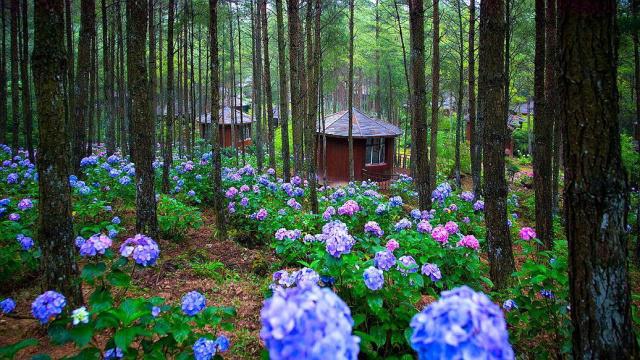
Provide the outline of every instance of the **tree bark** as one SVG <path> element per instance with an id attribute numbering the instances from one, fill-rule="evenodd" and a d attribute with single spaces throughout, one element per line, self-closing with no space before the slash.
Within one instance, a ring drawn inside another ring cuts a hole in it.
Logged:
<path id="1" fill-rule="evenodd" d="M 431 117 L 430 140 L 429 177 L 430 192 L 435 187 L 437 172 L 437 146 L 438 132 L 439 112 L 440 62 L 440 42 L 439 27 L 440 23 L 439 4 L 439 0 L 433 0 L 433 29 L 432 52 L 432 72 L 431 83 L 432 87 L 431 96 Z"/>
<path id="2" fill-rule="evenodd" d="M 22 9 L 21 13 L 22 17 L 22 43 L 23 47 L 22 51 L 21 72 L 22 94 L 22 107 L 25 144 L 29 159 L 33 164 L 35 162 L 33 142 L 33 120 L 31 106 L 31 96 L 29 70 L 29 39 L 28 16 L 28 0 L 22 0 Z"/>
<path id="3" fill-rule="evenodd" d="M 289 53 L 290 85 L 293 136 L 294 174 L 298 175 L 302 169 L 302 137 L 302 127 L 300 126 L 301 120 L 304 116 L 304 109 L 302 106 L 302 98 L 300 80 L 299 58 L 301 51 L 301 28 L 299 14 L 299 0 L 287 0 L 288 28 L 290 49 Z"/>
<path id="4" fill-rule="evenodd" d="M 168 15 L 167 46 L 167 111 L 165 116 L 166 122 L 164 131 L 165 131 L 162 184 L 162 190 L 166 195 L 169 191 L 169 169 L 171 168 L 173 159 L 173 137 L 174 107 L 175 104 L 173 83 L 174 79 L 174 41 L 173 37 L 175 10 L 175 0 L 169 0 Z M 216 116 L 212 115 L 212 120 L 211 127 L 217 129 L 217 125 L 214 120 Z M 217 0 L 215 4 L 217 7 Z"/>
<path id="5" fill-rule="evenodd" d="M 282 0 L 276 0 L 277 36 L 278 50 L 279 96 L 279 119 L 281 130 L 282 144 L 283 178 L 287 183 L 290 179 L 290 158 L 288 116 L 289 118 L 289 108 L 287 86 L 286 56 L 283 13 L 283 9 Z"/>
<path id="6" fill-rule="evenodd" d="M 424 9 L 423 0 L 409 0 L 410 41 L 411 81 L 411 105 L 410 103 L 412 122 L 412 160 L 415 160 L 415 173 L 412 173 L 419 199 L 419 209 L 427 209 L 431 208 L 431 200 L 429 170 L 430 172 L 429 159 L 429 149 L 427 143 L 427 126 L 425 117 L 426 101 L 424 38 Z"/>
<path id="7" fill-rule="evenodd" d="M 460 2 L 463 0 L 458 0 L 456 10 L 457 10 L 459 30 L 459 68 L 458 91 L 458 98 L 456 102 L 457 108 L 456 130 L 455 137 L 455 179 L 457 188 L 461 189 L 461 166 L 460 153 L 461 131 L 461 126 L 463 119 L 463 108 L 464 86 L 464 33 L 462 13 L 462 5 Z"/>
<path id="8" fill-rule="evenodd" d="M 267 141 L 268 147 L 269 163 L 269 167 L 276 170 L 275 148 L 274 139 L 273 108 L 271 82 L 269 44 L 267 10 L 267 0 L 260 0 L 260 10 L 262 26 L 262 37 L 264 53 L 264 73 L 265 95 L 266 109 L 267 115 L 266 119 L 267 121 L 268 137 Z"/>
<path id="9" fill-rule="evenodd" d="M 256 118 L 256 132 L 255 137 L 256 141 L 257 165 L 259 171 L 262 171 L 264 159 L 263 148 L 263 140 L 262 136 L 263 130 L 262 126 L 263 104 L 262 92 L 263 84 L 262 47 L 261 43 L 262 33 L 262 27 L 259 14 L 261 10 L 257 9 L 254 14 L 255 38 L 255 59 L 256 75 L 254 78 L 254 83 L 256 96 L 256 107 L 255 112 Z M 253 0 L 251 0 L 253 5 Z"/>
<path id="10" fill-rule="evenodd" d="M 565 201 L 566 231 L 569 248 L 569 272 L 571 307 L 573 355 L 574 359 L 626 359 L 638 357 L 638 346 L 633 331 L 627 264 L 627 236 L 625 232 L 627 205 L 627 178 L 622 164 L 618 118 L 617 60 L 618 32 L 616 21 L 616 2 L 612 0 L 604 1 L 583 0 L 558 3 L 559 20 L 560 78 L 563 120 L 565 171 Z"/>
<path id="11" fill-rule="evenodd" d="M 469 100 L 468 104 L 469 108 L 470 136 L 470 153 L 473 190 L 476 196 L 480 196 L 482 192 L 481 174 L 482 164 L 482 136 L 481 125 L 476 115 L 475 65 L 475 17 L 476 11 L 475 2 L 471 1 L 469 5 L 469 34 L 468 67 L 468 88 Z"/>
<path id="12" fill-rule="evenodd" d="M 224 214 L 224 203 L 222 191 L 222 164 L 220 151 L 219 132 L 219 128 L 214 120 L 216 116 L 212 116 L 211 136 L 210 139 L 213 154 L 212 159 L 213 164 L 212 168 L 213 194 L 213 203 L 219 237 L 223 239 L 226 234 L 226 228 Z M 210 61 L 212 83 L 211 90 L 211 114 L 218 114 L 220 105 L 219 92 L 219 72 L 218 51 L 217 28 L 217 10 L 218 0 L 209 0 L 210 11 L 209 28 L 211 51 L 211 63 Z"/>
<path id="13" fill-rule="evenodd" d="M 65 0 L 65 19 L 67 55 L 68 59 L 67 66 L 66 101 L 67 106 L 65 114 L 66 120 L 65 126 L 70 135 L 69 137 L 70 145 L 73 140 L 73 127 L 74 125 L 73 114 L 75 110 L 75 56 L 73 43 L 74 35 L 72 9 L 71 11 L 72 0 Z"/>
<path id="14" fill-rule="evenodd" d="M 349 18 L 349 63 L 348 86 L 348 129 L 348 151 L 349 173 L 349 181 L 355 181 L 354 166 L 353 132 L 353 81 L 354 73 L 353 69 L 354 45 L 354 4 L 355 0 L 349 0 L 350 17 Z"/>
<path id="15" fill-rule="evenodd" d="M 534 64 L 534 94 L 535 98 L 533 165 L 535 198 L 536 233 L 543 244 L 543 249 L 550 249 L 552 245 L 552 158 L 553 136 L 553 124 L 546 107 L 546 101 L 545 90 L 549 88 L 545 84 L 545 74 L 546 42 L 545 35 L 546 21 L 545 0 L 536 0 L 536 38 Z"/>
<path id="16" fill-rule="evenodd" d="M 38 223 L 38 238 L 42 251 L 42 273 L 44 277 L 44 288 L 61 292 L 72 306 L 82 304 L 82 294 L 79 281 L 77 281 L 78 269 L 75 259 L 75 251 L 71 209 L 71 191 L 68 180 L 70 172 L 70 151 L 64 118 L 65 104 L 64 82 L 67 63 L 64 41 L 65 32 L 64 25 L 64 0 L 34 0 L 34 47 L 32 61 L 39 133 L 39 148 L 36 166 L 39 174 L 38 181 L 38 212 L 47 216 L 40 216 Z"/>
<path id="17" fill-rule="evenodd" d="M 156 112 L 158 95 L 157 94 L 157 79 L 156 56 L 156 40 L 155 17 L 155 11 L 154 2 L 157 0 L 148 0 L 148 21 L 149 43 L 149 56 L 148 60 L 149 82 L 149 115 L 151 116 L 152 122 L 151 128 L 155 131 L 156 127 Z M 152 145 L 154 150 L 156 147 L 155 136 Z"/>
<path id="18" fill-rule="evenodd" d="M 490 276 L 496 289 L 503 289 L 507 286 L 512 273 L 515 268 L 509 229 L 507 223 L 507 206 L 506 201 L 508 190 L 505 175 L 505 159 L 504 148 L 507 129 L 504 117 L 504 42 L 505 38 L 504 9 L 504 0 L 485 0 L 481 3 L 480 16 L 480 48 L 478 92 L 480 96 L 480 112 L 483 118 L 484 137 L 483 146 L 483 158 L 485 173 L 484 191 L 485 199 L 485 215 L 487 231 L 488 253 L 490 268 Z"/>
<path id="19" fill-rule="evenodd" d="M 6 144 L 7 138 L 7 95 L 6 60 L 6 35 L 5 31 L 6 25 L 5 2 L 4 0 L 0 0 L 1 34 L 0 63 L 0 144 Z"/>
<path id="20" fill-rule="evenodd" d="M 12 127 L 12 140 L 11 144 L 13 155 L 17 155 L 19 144 L 19 134 L 20 128 L 19 124 L 20 118 L 19 114 L 20 110 L 19 86 L 19 82 L 18 33 L 20 31 L 18 27 L 19 11 L 19 0 L 10 0 L 10 7 L 11 17 L 10 21 L 11 25 L 11 91 Z"/>

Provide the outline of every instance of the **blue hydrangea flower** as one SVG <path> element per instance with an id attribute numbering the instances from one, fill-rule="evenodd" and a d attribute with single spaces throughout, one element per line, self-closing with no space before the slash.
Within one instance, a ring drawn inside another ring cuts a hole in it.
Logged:
<path id="1" fill-rule="evenodd" d="M 117 347 L 116 348 L 112 348 L 105 351 L 104 356 L 104 360 L 109 360 L 120 359 L 124 357 L 123 350 Z"/>
<path id="2" fill-rule="evenodd" d="M 435 282 L 439 281 L 442 277 L 441 272 L 439 268 L 436 264 L 429 263 L 425 263 L 422 267 L 421 271 L 423 275 L 428 276 L 429 276 L 432 281 Z"/>
<path id="3" fill-rule="evenodd" d="M 120 184 L 125 186 L 131 183 L 131 178 L 128 176 L 122 176 L 118 181 Z"/>
<path id="4" fill-rule="evenodd" d="M 20 200 L 18 204 L 18 209 L 22 211 L 24 211 L 33 208 L 33 204 L 32 200 L 28 198 L 23 198 L 25 199 Z"/>
<path id="5" fill-rule="evenodd" d="M 306 267 L 302 269 L 293 273 L 292 276 L 295 280 L 297 286 L 302 287 L 310 287 L 314 285 L 317 285 L 320 280 L 320 277 L 318 273 L 312 269 Z"/>
<path id="6" fill-rule="evenodd" d="M 153 239 L 142 234 L 137 234 L 133 238 L 129 238 L 120 246 L 120 254 L 124 257 L 132 257 L 137 264 L 143 266 L 147 266 L 155 264 L 159 256 L 160 252 L 158 245 Z"/>
<path id="7" fill-rule="evenodd" d="M 219 352 L 225 352 L 229 349 L 230 345 L 230 341 L 229 340 L 226 336 L 222 335 L 221 335 L 215 340 L 215 344 Z"/>
<path id="8" fill-rule="evenodd" d="M 368 221 L 364 226 L 364 230 L 365 232 L 377 237 L 380 237 L 384 235 L 384 232 L 376 221 Z"/>
<path id="9" fill-rule="evenodd" d="M 381 204 L 378 205 L 375 211 L 377 215 L 380 215 L 386 212 L 387 210 L 387 209 L 386 205 L 381 203 Z"/>
<path id="10" fill-rule="evenodd" d="M 355 239 L 349 234 L 346 226 L 347 225 L 339 221 L 334 221 L 324 225 L 322 237 L 324 239 L 326 246 L 326 251 L 334 257 L 341 257 L 341 255 L 350 253 L 351 249 L 355 243 Z"/>
<path id="11" fill-rule="evenodd" d="M 420 220 L 422 216 L 422 212 L 418 209 L 412 209 L 410 213 L 411 217 L 416 220 Z"/>
<path id="12" fill-rule="evenodd" d="M 395 230 L 397 231 L 401 231 L 403 230 L 412 228 L 413 224 L 408 219 L 404 218 L 403 218 L 395 224 Z"/>
<path id="13" fill-rule="evenodd" d="M 412 347 L 418 354 L 419 359 L 514 359 L 514 354 L 508 338 L 508 334 L 503 313 L 486 295 L 480 292 L 475 292 L 466 285 L 449 291 L 442 292 L 440 300 L 431 304 L 422 311 L 414 316 L 410 324 L 413 331 L 410 341 Z"/>
<path id="14" fill-rule="evenodd" d="M 215 355 L 217 350 L 215 341 L 213 340 L 202 337 L 195 342 L 193 346 L 193 351 L 195 360 L 211 360 Z"/>
<path id="15" fill-rule="evenodd" d="M 19 177 L 17 173 L 10 173 L 7 177 L 7 184 L 16 184 L 18 181 Z"/>
<path id="16" fill-rule="evenodd" d="M 418 268 L 418 264 L 417 263 L 413 257 L 409 255 L 405 255 L 405 256 L 400 257 L 397 262 L 397 268 L 401 273 L 404 277 L 405 276 L 410 273 L 414 273 L 417 272 Z"/>
<path id="17" fill-rule="evenodd" d="M 85 241 L 83 241 L 79 247 L 79 252 L 81 256 L 86 257 L 91 257 L 95 256 L 99 254 L 103 255 L 108 248 L 112 246 L 112 240 L 107 236 L 103 234 L 95 234 Z"/>
<path id="18" fill-rule="evenodd" d="M 365 284 L 369 289 L 374 291 L 379 290 L 383 287 L 384 283 L 384 278 L 383 271 L 375 267 L 370 267 L 364 271 L 363 276 Z"/>
<path id="19" fill-rule="evenodd" d="M 391 251 L 386 250 L 377 252 L 374 258 L 374 265 L 378 268 L 382 270 L 387 271 L 393 267 L 396 263 L 396 259 L 394 255 Z"/>
<path id="20" fill-rule="evenodd" d="M 545 298 L 550 299 L 556 298 L 552 291 L 546 289 L 542 289 L 540 292 L 540 295 Z"/>
<path id="21" fill-rule="evenodd" d="M 335 359 L 356 360 L 359 352 L 359 338 L 352 335 L 353 321 L 349 308 L 337 295 L 327 288 L 312 287 L 306 288 L 297 287 L 274 293 L 273 297 L 265 301 L 261 314 L 262 328 L 260 334 L 271 359 L 275 360 L 292 359 Z"/>
<path id="22" fill-rule="evenodd" d="M 112 223 L 117 225 L 121 223 L 121 221 L 119 217 L 118 216 L 114 216 L 116 217 L 113 217 L 111 221 Z"/>
<path id="23" fill-rule="evenodd" d="M 46 292 L 36 298 L 36 299 L 32 304 L 32 314 L 41 324 L 45 324 L 54 319 L 61 313 L 66 305 L 66 298 L 61 294 L 54 291 L 46 291 Z"/>
<path id="24" fill-rule="evenodd" d="M 206 298 L 200 293 L 196 291 L 191 291 L 182 297 L 182 310 L 186 315 L 190 316 L 194 316 L 203 310 L 206 306 Z"/>
<path id="25" fill-rule="evenodd" d="M 153 317 L 157 317 L 159 316 L 161 312 L 161 308 L 157 306 L 153 306 L 151 310 L 151 313 Z"/>
<path id="26" fill-rule="evenodd" d="M 394 207 L 402 206 L 403 205 L 403 201 L 401 197 L 399 196 L 395 196 L 389 199 L 389 206 Z"/>
<path id="27" fill-rule="evenodd" d="M 507 310 L 505 311 L 510 311 L 518 308 L 518 307 L 515 301 L 511 299 L 507 299 L 509 300 L 504 301 L 503 305 L 503 309 Z"/>
<path id="28" fill-rule="evenodd" d="M 9 313 L 13 312 L 16 306 L 15 301 L 11 298 L 6 298 L 0 302 L 0 311 L 5 314 L 9 314 Z"/>
<path id="29" fill-rule="evenodd" d="M 33 248 L 34 244 L 33 238 L 22 235 L 24 234 L 19 234 L 15 237 L 20 244 L 23 250 L 27 251 Z"/>

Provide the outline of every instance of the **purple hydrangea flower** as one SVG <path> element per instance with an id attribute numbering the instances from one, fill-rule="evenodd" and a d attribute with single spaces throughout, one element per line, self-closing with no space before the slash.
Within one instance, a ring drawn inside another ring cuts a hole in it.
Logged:
<path id="1" fill-rule="evenodd" d="M 463 237 L 462 238 L 457 244 L 458 247 L 466 247 L 474 250 L 478 250 L 479 248 L 479 243 L 477 239 L 476 239 L 474 235 L 467 235 Z"/>
<path id="2" fill-rule="evenodd" d="M 338 214 L 341 215 L 346 215 L 351 216 L 355 214 L 356 212 L 360 211 L 360 207 L 356 201 L 352 200 L 347 200 L 342 206 L 338 208 Z"/>
<path id="3" fill-rule="evenodd" d="M 227 207 L 228 212 L 231 214 L 235 213 L 236 211 L 235 206 L 235 202 L 230 202 Z"/>
<path id="4" fill-rule="evenodd" d="M 226 191 L 225 196 L 230 199 L 231 198 L 235 197 L 238 193 L 238 189 L 234 187 L 231 187 Z"/>
<path id="5" fill-rule="evenodd" d="M 475 197 L 474 193 L 466 191 L 464 192 L 462 192 L 459 196 L 461 200 L 468 202 L 472 202 L 475 198 Z"/>
<path id="6" fill-rule="evenodd" d="M 249 199 L 247 197 L 243 197 L 240 202 L 240 205 L 244 207 L 247 207 L 249 204 Z"/>
<path id="7" fill-rule="evenodd" d="M 268 215 L 267 209 L 261 208 L 256 214 L 255 218 L 260 221 L 265 220 Z"/>
<path id="8" fill-rule="evenodd" d="M 0 312 L 7 314 L 13 312 L 16 306 L 15 301 L 11 298 L 6 298 L 0 302 Z"/>
<path id="9" fill-rule="evenodd" d="M 333 256 L 339 258 L 342 254 L 346 254 L 350 253 L 352 247 L 355 243 L 355 239 L 349 234 L 346 225 L 339 221 L 333 221 L 323 226 L 323 236 L 326 246 L 326 251 Z"/>
<path id="10" fill-rule="evenodd" d="M 411 217 L 416 220 L 420 220 L 422 216 L 422 212 L 418 209 L 412 209 L 410 213 Z"/>
<path id="11" fill-rule="evenodd" d="M 312 287 L 302 288 L 298 287 L 275 292 L 273 297 L 265 301 L 261 314 L 262 327 L 260 334 L 271 359 L 324 359 L 330 354 L 330 358 L 350 360 L 356 360 L 359 352 L 359 338 L 352 335 L 353 321 L 349 308 L 337 295 L 327 288 Z"/>
<path id="12" fill-rule="evenodd" d="M 395 230 L 397 231 L 401 231 L 403 230 L 412 228 L 413 224 L 408 219 L 404 218 L 403 218 L 395 224 Z"/>
<path id="13" fill-rule="evenodd" d="M 15 237 L 20 244 L 23 250 L 27 251 L 34 247 L 34 240 L 30 237 L 24 236 L 23 234 L 19 234 Z"/>
<path id="14" fill-rule="evenodd" d="M 20 201 L 18 204 L 18 209 L 22 211 L 24 211 L 32 208 L 33 207 L 33 203 L 31 199 L 27 198 L 25 198 L 21 200 Z"/>
<path id="15" fill-rule="evenodd" d="M 392 251 L 388 250 L 382 251 L 377 252 L 374 258 L 374 265 L 378 268 L 382 270 L 387 271 L 393 267 L 396 263 L 396 259 Z"/>
<path id="16" fill-rule="evenodd" d="M 520 230 L 519 235 L 522 240 L 531 240 L 536 238 L 537 236 L 535 230 L 530 227 L 524 227 Z"/>
<path id="17" fill-rule="evenodd" d="M 314 285 L 317 285 L 320 280 L 320 277 L 318 273 L 312 269 L 306 267 L 302 269 L 293 273 L 292 276 L 295 280 L 298 287 L 310 287 Z"/>
<path id="18" fill-rule="evenodd" d="M 99 254 L 103 255 L 107 248 L 111 247 L 112 241 L 108 236 L 101 234 L 95 234 L 85 241 L 83 241 L 79 247 L 79 252 L 81 256 L 86 257 L 91 257 L 95 256 Z"/>
<path id="19" fill-rule="evenodd" d="M 449 232 L 443 226 L 439 225 L 432 230 L 431 235 L 434 239 L 436 241 L 442 244 L 444 244 L 448 242 Z"/>
<path id="20" fill-rule="evenodd" d="M 432 229 L 433 229 L 431 224 L 426 220 L 421 220 L 417 225 L 417 231 L 424 234 L 428 234 L 431 233 Z"/>
<path id="21" fill-rule="evenodd" d="M 328 206 L 324 212 L 323 215 L 323 219 L 326 221 L 328 221 L 332 216 L 336 214 L 336 211 L 334 207 L 332 206 Z"/>
<path id="22" fill-rule="evenodd" d="M 384 235 L 384 232 L 376 221 L 369 221 L 364 225 L 364 229 L 365 233 L 368 233 L 374 236 L 380 237 Z"/>
<path id="23" fill-rule="evenodd" d="M 152 239 L 142 234 L 137 234 L 133 238 L 129 238 L 120 246 L 120 254 L 124 257 L 132 257 L 137 264 L 143 266 L 147 266 L 155 264 L 159 256 L 160 251 L 156 242 Z"/>
<path id="24" fill-rule="evenodd" d="M 375 267 L 370 267 L 364 271 L 363 276 L 365 285 L 371 290 L 375 291 L 379 290 L 383 287 L 384 283 L 384 278 L 383 271 Z"/>
<path id="25" fill-rule="evenodd" d="M 459 229 L 458 224 L 452 221 L 450 221 L 446 223 L 444 227 L 447 232 L 451 235 L 458 233 Z"/>
<path id="26" fill-rule="evenodd" d="M 484 209 L 484 201 L 480 200 L 479 200 L 474 203 L 473 208 L 474 211 L 483 211 Z"/>
<path id="27" fill-rule="evenodd" d="M 291 198 L 287 201 L 287 205 L 292 208 L 296 210 L 300 210 L 302 207 L 303 206 L 294 199 L 295 198 Z"/>
<path id="28" fill-rule="evenodd" d="M 202 311 L 206 306 L 206 298 L 200 293 L 196 291 L 191 291 L 182 297 L 181 306 L 183 313 L 189 316 L 194 316 Z"/>
<path id="29" fill-rule="evenodd" d="M 443 201 L 452 193 L 452 189 L 450 185 L 447 182 L 439 184 L 433 191 L 432 194 L 432 198 L 441 202 L 445 202 Z"/>
<path id="30" fill-rule="evenodd" d="M 405 276 L 410 273 L 415 273 L 418 269 L 418 265 L 413 257 L 409 255 L 406 255 L 399 258 L 397 264 L 397 268 L 401 273 L 404 277 Z"/>
<path id="31" fill-rule="evenodd" d="M 486 295 L 480 292 L 475 292 L 466 285 L 452 290 L 442 292 L 440 300 L 431 304 L 422 311 L 414 316 L 410 325 L 413 331 L 410 341 L 412 347 L 418 354 L 418 359 L 452 359 L 473 358 L 496 359 L 514 359 L 514 354 L 508 338 L 508 334 L 503 313 Z"/>
<path id="32" fill-rule="evenodd" d="M 161 308 L 157 306 L 153 306 L 151 310 L 151 313 L 153 317 L 157 317 L 159 316 L 161 312 Z"/>
<path id="33" fill-rule="evenodd" d="M 386 243 L 385 247 L 386 247 L 388 251 L 392 252 L 396 249 L 400 247 L 399 243 L 395 239 L 391 239 Z"/>
<path id="34" fill-rule="evenodd" d="M 518 308 L 518 307 L 515 301 L 511 299 L 507 299 L 509 300 L 504 301 L 503 305 L 503 309 L 504 309 L 507 311 L 511 311 Z"/>
<path id="35" fill-rule="evenodd" d="M 466 224 L 469 224 L 471 221 L 469 217 L 464 217 L 462 221 Z"/>
<path id="36" fill-rule="evenodd" d="M 20 220 L 21 216 L 17 213 L 11 213 L 10 215 L 9 213 L 8 219 L 11 221 L 16 221 L 16 222 Z"/>
<path id="37" fill-rule="evenodd" d="M 54 319 L 61 313 L 66 305 L 66 298 L 61 294 L 54 291 L 46 291 L 46 292 L 37 297 L 31 306 L 33 315 L 41 324 L 45 324 Z"/>
<path id="38" fill-rule="evenodd" d="M 428 276 L 429 276 L 432 281 L 436 282 L 442 279 L 441 271 L 440 271 L 439 267 L 435 264 L 429 263 L 425 263 L 422 267 L 421 271 L 423 275 Z"/>

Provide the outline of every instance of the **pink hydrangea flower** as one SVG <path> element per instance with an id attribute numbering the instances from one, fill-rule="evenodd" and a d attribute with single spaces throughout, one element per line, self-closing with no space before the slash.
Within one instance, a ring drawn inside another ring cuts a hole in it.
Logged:
<path id="1" fill-rule="evenodd" d="M 442 225 L 438 225 L 432 230 L 431 235 L 434 239 L 436 241 L 443 244 L 448 242 L 449 232 Z"/>
<path id="2" fill-rule="evenodd" d="M 399 248 L 399 244 L 395 239 L 391 239 L 386 243 L 386 247 L 388 251 L 393 252 L 394 250 Z"/>
<path id="3" fill-rule="evenodd" d="M 352 200 L 347 200 L 338 210 L 338 214 L 341 215 L 347 215 L 351 216 L 357 212 L 360 211 L 360 207 L 356 201 Z"/>
<path id="4" fill-rule="evenodd" d="M 459 242 L 458 240 L 457 246 L 460 247 L 466 247 L 474 250 L 478 250 L 479 248 L 479 243 L 477 239 L 476 239 L 474 235 L 465 235 Z"/>
<path id="5" fill-rule="evenodd" d="M 417 225 L 417 230 L 418 232 L 426 234 L 431 233 L 431 232 L 433 229 L 431 224 L 426 220 L 421 220 Z"/>
<path id="6" fill-rule="evenodd" d="M 451 235 L 458 233 L 459 229 L 458 224 L 452 221 L 450 221 L 445 224 L 445 230 Z"/>
<path id="7" fill-rule="evenodd" d="M 522 240 L 529 240 L 533 239 L 537 237 L 536 233 L 534 229 L 530 227 L 524 227 L 520 230 L 519 235 Z"/>

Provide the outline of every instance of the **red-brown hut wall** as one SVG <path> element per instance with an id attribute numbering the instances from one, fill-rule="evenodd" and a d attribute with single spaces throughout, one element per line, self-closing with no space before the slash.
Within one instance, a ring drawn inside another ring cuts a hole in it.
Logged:
<path id="1" fill-rule="evenodd" d="M 348 138 L 327 137 L 327 179 L 331 181 L 349 181 Z M 385 144 L 385 164 L 373 165 L 365 165 L 365 161 L 366 139 L 354 139 L 354 174 L 356 180 L 366 180 L 363 175 L 363 169 L 378 173 L 387 173 L 392 171 L 393 161 L 393 150 L 394 138 L 387 138 Z M 317 160 L 318 176 L 322 178 L 324 174 L 322 155 L 322 136 L 317 136 Z"/>

